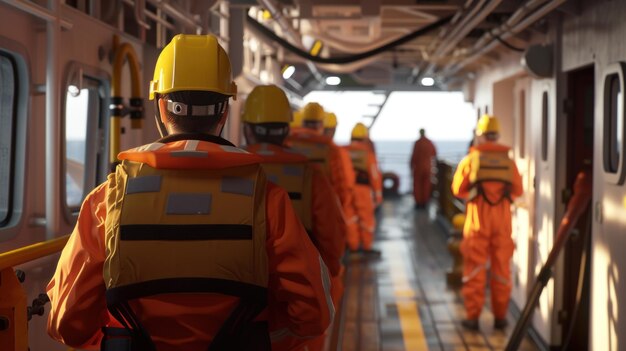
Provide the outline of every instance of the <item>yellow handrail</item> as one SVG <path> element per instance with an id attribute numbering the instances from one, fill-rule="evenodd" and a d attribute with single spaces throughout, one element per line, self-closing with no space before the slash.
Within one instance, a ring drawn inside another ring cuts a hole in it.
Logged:
<path id="1" fill-rule="evenodd" d="M 129 63 L 131 82 L 131 106 L 132 104 L 132 99 L 141 99 L 141 91 L 140 68 L 137 56 L 132 46 L 128 43 L 119 44 L 119 37 L 114 36 L 114 47 L 115 53 L 113 65 L 113 71 L 111 81 L 111 98 L 121 98 L 122 88 L 122 69 L 125 62 Z M 110 122 L 110 162 L 114 163 L 118 161 L 117 156 L 120 151 L 121 127 L 121 119 L 123 115 L 112 115 Z M 131 118 L 131 128 L 138 129 L 142 127 L 142 119 Z"/>
<path id="2" fill-rule="evenodd" d="M 29 262 L 53 254 L 62 250 L 66 244 L 69 238 L 69 235 L 68 235 L 47 241 L 37 243 L 20 248 L 0 254 L 0 270 Z"/>

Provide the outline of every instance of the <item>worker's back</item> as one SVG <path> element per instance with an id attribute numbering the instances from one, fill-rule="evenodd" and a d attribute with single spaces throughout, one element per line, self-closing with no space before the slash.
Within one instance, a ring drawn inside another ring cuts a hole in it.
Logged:
<path id="1" fill-rule="evenodd" d="M 149 335 L 158 350 L 206 350 L 218 334 L 225 338 L 218 349 L 269 350 L 269 331 L 287 329 L 292 333 L 304 337 L 322 334 L 332 317 L 326 268 L 295 214 L 284 190 L 267 183 L 257 157 L 233 146 L 221 138 L 207 137 L 221 144 L 192 140 L 179 140 L 166 143 L 154 143 L 119 154 L 123 162 L 105 184 L 88 196 L 74 234 L 64 252 L 54 277 L 48 288 L 53 310 L 49 325 L 51 335 L 69 345 L 82 348 L 96 346 L 102 337 L 101 328 L 105 326 L 119 327 L 118 321 L 126 320 L 130 330 L 141 331 L 139 338 Z M 234 325 L 226 321 L 237 314 Z M 264 312 L 269 300 L 269 313 Z M 111 313 L 106 311 L 105 299 Z M 302 324 L 302 318 L 311 320 Z M 94 316 L 85 320 L 84 315 Z"/>

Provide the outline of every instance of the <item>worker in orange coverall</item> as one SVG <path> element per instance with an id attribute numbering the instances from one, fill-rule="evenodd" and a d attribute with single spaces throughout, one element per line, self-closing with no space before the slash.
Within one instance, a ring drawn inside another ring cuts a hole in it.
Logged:
<path id="1" fill-rule="evenodd" d="M 237 88 L 232 79 L 228 56 L 213 35 L 178 35 L 161 51 L 150 87 L 150 99 L 155 100 L 155 118 L 163 138 L 156 142 L 122 152 L 118 156 L 121 162 L 107 180 L 88 195 L 83 203 L 76 226 L 60 257 L 56 271 L 46 290 L 52 302 L 47 331 L 53 338 L 71 347 L 83 349 L 160 351 L 191 350 L 271 350 L 271 342 L 287 335 L 299 337 L 302 343 L 325 332 L 334 316 L 327 268 L 297 216 L 285 191 L 268 181 L 261 167 L 262 158 L 238 148 L 219 136 L 228 114 L 230 97 L 236 97 Z"/>
<path id="2" fill-rule="evenodd" d="M 368 129 L 363 123 L 357 123 L 352 131 L 351 139 L 351 143 L 344 148 L 350 153 L 351 159 L 355 174 L 355 204 L 359 220 L 359 235 L 355 237 L 348 237 L 348 246 L 353 252 L 360 248 L 366 253 L 380 256 L 380 252 L 372 249 L 376 224 L 374 212 L 375 208 L 375 184 L 379 183 L 382 176 L 378 167 L 375 156 L 367 142 L 369 134 Z"/>
<path id="3" fill-rule="evenodd" d="M 322 173 L 317 165 L 310 163 L 307 157 L 283 146 L 290 129 L 289 124 L 293 119 L 290 105 L 285 93 L 276 86 L 256 86 L 248 96 L 243 110 L 244 134 L 248 143 L 247 150 L 263 157 L 263 165 L 269 179 L 287 190 L 299 217 L 328 267 L 332 282 L 331 289 L 334 306 L 339 305 L 343 292 L 343 267 L 341 263 L 346 241 L 344 229 L 346 225 L 338 198 L 328 180 Z M 292 350 L 291 344 L 300 340 L 287 338 L 273 344 L 273 350 Z M 306 343 L 301 349 L 319 350 L 323 348 L 325 337 L 323 336 Z"/>
<path id="4" fill-rule="evenodd" d="M 492 310 L 495 318 L 494 327 L 501 330 L 507 326 L 506 316 L 511 292 L 511 281 L 510 262 L 514 249 L 514 245 L 511 235 L 511 202 L 523 193 L 521 177 L 515 164 L 508 156 L 509 147 L 497 143 L 499 136 L 499 123 L 496 117 L 485 115 L 480 118 L 476 129 L 477 143 L 459 164 L 453 178 L 452 191 L 454 195 L 467 200 L 466 211 L 466 219 L 461 246 L 464 264 L 462 293 L 467 315 L 466 319 L 461 322 L 464 327 L 471 330 L 479 330 L 478 320 L 484 303 L 488 261 L 491 262 L 490 286 L 491 290 Z"/>
<path id="5" fill-rule="evenodd" d="M 324 135 L 324 120 L 327 115 L 320 104 L 313 102 L 307 104 L 302 111 L 303 126 L 299 128 L 293 128 L 287 140 L 287 145 L 306 156 L 313 162 L 319 165 L 322 171 L 327 177 L 340 200 L 346 224 L 345 232 L 347 237 L 358 235 L 358 218 L 354 206 L 354 174 L 349 156 L 344 150 L 333 142 L 332 138 Z"/>
<path id="6" fill-rule="evenodd" d="M 415 201 L 415 208 L 424 208 L 430 199 L 432 190 L 432 185 L 431 178 L 432 176 L 433 160 L 436 156 L 436 149 L 433 143 L 425 135 L 425 129 L 419 129 L 420 137 L 415 143 L 412 153 L 410 165 L 413 177 L 413 193 Z"/>
<path id="7" fill-rule="evenodd" d="M 243 110 L 244 134 L 248 144 L 245 149 L 262 157 L 264 169 L 270 180 L 286 190 L 294 204 L 294 208 L 325 262 L 333 279 L 333 301 L 338 302 L 342 293 L 340 277 L 343 269 L 341 259 L 345 250 L 346 237 L 343 229 L 346 225 L 340 203 L 332 187 L 317 165 L 310 163 L 307 157 L 287 148 L 283 144 L 289 133 L 289 123 L 293 117 L 288 99 L 283 91 L 275 85 L 255 87 L 248 96 Z"/>

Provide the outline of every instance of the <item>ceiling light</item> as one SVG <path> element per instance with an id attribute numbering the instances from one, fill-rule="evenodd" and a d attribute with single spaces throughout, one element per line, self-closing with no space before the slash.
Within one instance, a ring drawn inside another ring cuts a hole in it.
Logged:
<path id="1" fill-rule="evenodd" d="M 434 86 L 435 82 L 435 80 L 431 77 L 424 77 L 423 79 L 422 77 L 421 84 L 422 86 L 431 87 L 429 86 Z"/>
<path id="2" fill-rule="evenodd" d="M 260 80 L 264 83 L 268 83 L 269 79 L 269 74 L 266 70 L 262 70 L 259 75 Z"/>
<path id="3" fill-rule="evenodd" d="M 289 66 L 285 66 L 282 71 L 282 75 L 285 80 L 291 78 L 292 76 L 295 72 L 295 66 L 291 65 L 287 65 Z"/>
<path id="4" fill-rule="evenodd" d="M 341 81 L 340 77 L 334 76 L 330 76 L 326 78 L 326 84 L 328 85 L 335 86 L 340 84 L 341 82 Z"/>

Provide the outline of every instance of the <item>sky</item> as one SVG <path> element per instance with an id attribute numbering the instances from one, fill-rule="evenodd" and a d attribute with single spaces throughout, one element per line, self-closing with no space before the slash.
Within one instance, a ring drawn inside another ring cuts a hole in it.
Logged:
<path id="1" fill-rule="evenodd" d="M 425 128 L 427 137 L 436 141 L 470 140 L 475 123 L 475 112 L 471 104 L 464 102 L 462 92 L 394 92 L 390 96 L 379 117 L 370 132 L 371 138 L 376 141 L 403 141 L 414 140 L 418 138 L 420 128 Z M 362 118 L 366 115 L 373 115 L 379 110 L 375 105 L 381 102 L 385 96 L 371 92 L 349 91 L 342 92 L 320 91 L 313 91 L 304 98 L 305 102 L 319 102 L 325 110 L 333 112 L 337 115 L 339 122 L 335 140 L 340 143 L 345 143 L 349 141 L 351 129 L 358 122 L 363 122 L 368 126 L 371 122 L 371 118 Z"/>

